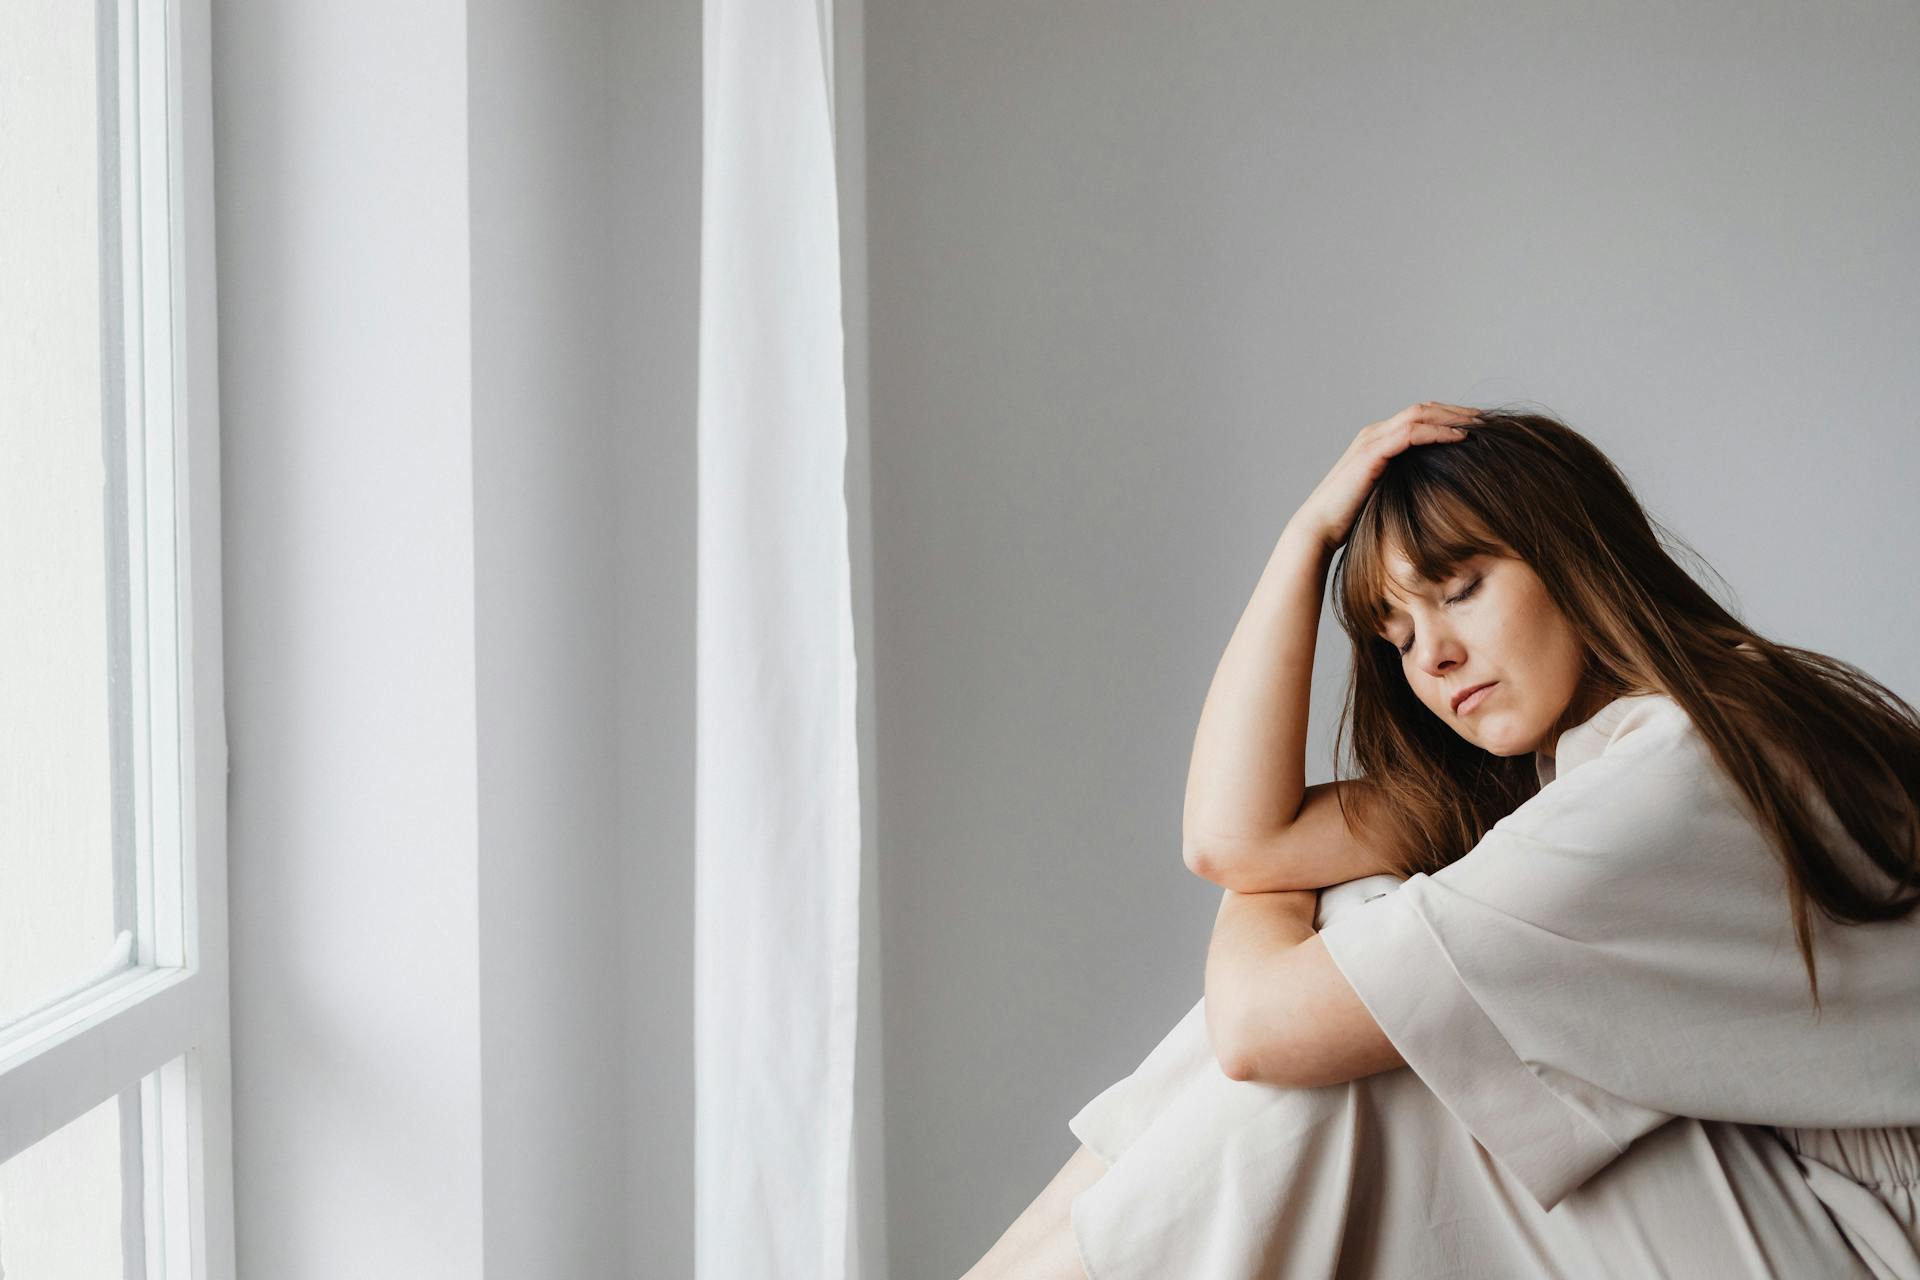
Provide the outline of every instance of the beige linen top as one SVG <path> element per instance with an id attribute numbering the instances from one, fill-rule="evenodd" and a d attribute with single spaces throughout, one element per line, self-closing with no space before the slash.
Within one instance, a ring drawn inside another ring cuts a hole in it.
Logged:
<path id="1" fill-rule="evenodd" d="M 1839 926 L 1811 907 L 1823 1011 L 1816 1019 L 1790 916 L 1787 876 L 1776 851 L 1681 706 L 1662 693 L 1620 697 L 1535 757 L 1542 790 L 1498 822 L 1465 857 L 1434 874 L 1418 873 L 1318 931 L 1329 953 L 1408 1064 L 1486 1149 L 1548 1210 L 1649 1131 L 1676 1116 L 1780 1127 L 1799 1151 L 1828 1131 L 1827 1155 L 1887 1149 L 1907 1167 L 1851 1169 L 1857 1181 L 1912 1217 L 1914 1130 L 1920 1123 L 1920 912 L 1896 923 Z M 1850 840 L 1842 848 L 1869 866 Z"/>

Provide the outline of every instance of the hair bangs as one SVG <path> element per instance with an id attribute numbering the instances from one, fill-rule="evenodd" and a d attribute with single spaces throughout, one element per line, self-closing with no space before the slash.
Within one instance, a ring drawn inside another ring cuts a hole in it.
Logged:
<path id="1" fill-rule="evenodd" d="M 1342 567 L 1340 604 L 1351 628 L 1361 635 L 1376 636 L 1386 624 L 1390 600 L 1401 594 L 1387 570 L 1386 560 L 1393 551 L 1404 556 L 1420 583 L 1435 584 L 1445 581 L 1459 564 L 1476 555 L 1506 553 L 1506 547 L 1465 495 L 1431 475 L 1396 474 L 1389 467 L 1355 521 Z"/>

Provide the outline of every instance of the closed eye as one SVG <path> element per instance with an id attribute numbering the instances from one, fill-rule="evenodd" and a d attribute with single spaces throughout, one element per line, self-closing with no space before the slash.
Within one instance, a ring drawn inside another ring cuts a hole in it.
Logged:
<path id="1" fill-rule="evenodd" d="M 1482 581 L 1483 577 L 1475 577 L 1461 592 L 1445 599 L 1443 603 L 1450 604 L 1457 603 L 1466 599 L 1474 593 Z M 1410 653 L 1415 636 L 1410 632 L 1405 644 L 1395 646 L 1398 653 L 1404 657 Z"/>

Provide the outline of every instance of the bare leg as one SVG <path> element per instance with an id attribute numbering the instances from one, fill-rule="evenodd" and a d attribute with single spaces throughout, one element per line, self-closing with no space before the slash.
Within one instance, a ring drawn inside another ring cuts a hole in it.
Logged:
<path id="1" fill-rule="evenodd" d="M 1079 1192 L 1096 1181 L 1107 1170 L 1098 1157 L 1083 1144 L 977 1264 L 960 1280 L 1085 1280 L 1070 1219 L 1070 1203 Z"/>

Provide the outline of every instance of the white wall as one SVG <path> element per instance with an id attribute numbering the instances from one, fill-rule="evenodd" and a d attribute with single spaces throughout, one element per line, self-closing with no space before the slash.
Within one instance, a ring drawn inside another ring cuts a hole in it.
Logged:
<path id="1" fill-rule="evenodd" d="M 216 5 L 213 28 L 228 697 L 235 1175 L 239 1274 L 289 1279 L 346 1276 L 470 1279 L 481 1274 L 482 1116 L 473 379 L 465 7 L 447 0 L 405 5 Z"/>
<path id="2" fill-rule="evenodd" d="M 1281 526 L 1363 424 L 1417 400 L 1535 400 L 1568 416 L 1619 461 L 1646 501 L 1726 575 L 1746 616 L 1765 633 L 1858 662 L 1910 699 L 1920 698 L 1915 575 L 1920 252 L 1911 212 L 1920 193 L 1920 14 L 1910 7 L 1695 4 L 1628 11 L 1583 4 L 1020 4 L 895 0 L 867 11 L 875 583 L 891 1245 L 899 1276 L 957 1275 L 978 1258 L 1076 1147 L 1065 1122 L 1087 1099 L 1134 1067 L 1198 996 L 1217 893 L 1180 865 L 1179 819 L 1188 753 L 1207 682 Z M 1329 625 L 1320 641 L 1311 778 L 1323 780 L 1346 641 Z"/>
<path id="3" fill-rule="evenodd" d="M 470 5 L 216 6 L 214 32 L 225 464 L 239 1272 L 270 1278 L 685 1275 L 691 1266 L 690 778 L 694 360 L 699 130 L 699 5 L 477 1 Z"/>

